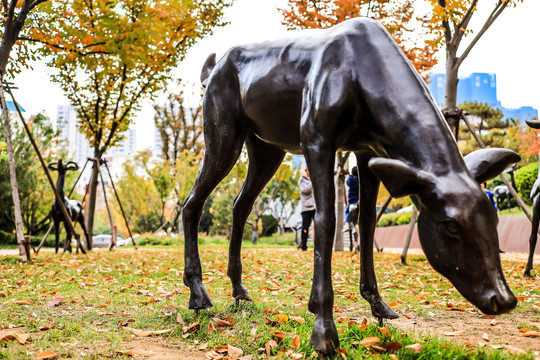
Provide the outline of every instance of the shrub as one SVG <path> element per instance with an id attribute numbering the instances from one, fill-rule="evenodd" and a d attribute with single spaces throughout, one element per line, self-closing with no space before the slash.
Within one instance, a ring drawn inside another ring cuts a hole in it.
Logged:
<path id="1" fill-rule="evenodd" d="M 526 204 L 531 205 L 530 193 L 532 189 L 534 183 L 538 175 L 539 163 L 532 163 L 525 166 L 518 170 L 515 174 L 515 179 L 517 190 L 519 195 Z"/>
<path id="2" fill-rule="evenodd" d="M 377 224 L 378 227 L 384 227 L 409 224 L 412 216 L 412 212 L 407 212 L 409 213 L 396 213 L 384 214 L 381 218 Z"/>
<path id="3" fill-rule="evenodd" d="M 166 246 L 181 245 L 181 237 L 174 237 L 170 235 L 163 235 L 147 234 L 142 236 L 138 240 L 137 245 L 140 246 L 154 245 L 155 246 Z"/>
<path id="4" fill-rule="evenodd" d="M 278 224 L 274 217 L 270 215 L 263 215 L 262 218 L 262 236 L 266 236 L 266 237 L 270 236 L 276 232 L 278 228 Z"/>

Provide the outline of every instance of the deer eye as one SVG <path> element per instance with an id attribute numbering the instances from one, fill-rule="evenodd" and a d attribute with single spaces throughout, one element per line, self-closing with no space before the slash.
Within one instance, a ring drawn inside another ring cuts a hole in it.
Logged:
<path id="1" fill-rule="evenodd" d="M 449 218 L 444 220 L 443 219 L 442 223 L 444 230 L 447 236 L 454 239 L 459 239 L 461 236 L 461 229 L 459 225 L 454 219 Z"/>

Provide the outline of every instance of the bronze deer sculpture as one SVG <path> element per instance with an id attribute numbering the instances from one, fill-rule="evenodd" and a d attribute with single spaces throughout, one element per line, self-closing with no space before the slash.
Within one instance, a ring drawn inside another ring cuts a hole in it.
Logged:
<path id="1" fill-rule="evenodd" d="M 517 302 L 502 273 L 498 248 L 497 215 L 476 180 L 495 175 L 520 156 L 510 151 L 498 150 L 480 152 L 478 166 L 468 169 L 441 113 L 421 78 L 385 29 L 375 21 L 357 17 L 325 30 L 312 31 L 276 41 L 233 47 L 217 64 L 212 53 L 203 66 L 201 80 L 206 89 L 203 104 L 205 154 L 193 187 L 183 204 L 183 220 L 185 235 L 185 261 L 184 282 L 190 289 L 189 309 L 202 309 L 214 306 L 202 282 L 202 269 L 198 251 L 198 223 L 207 197 L 232 168 L 245 144 L 250 159 L 247 176 L 233 204 L 233 221 L 227 273 L 232 282 L 232 296 L 238 300 L 251 300 L 242 282 L 241 242 L 244 225 L 256 198 L 278 168 L 286 152 L 304 155 L 312 178 L 317 210 L 315 221 L 314 276 L 308 308 L 316 317 L 310 343 L 320 353 L 331 354 L 339 345 L 339 337 L 333 319 L 334 292 L 332 288 L 331 263 L 335 218 L 334 160 L 336 151 L 352 151 L 356 155 L 360 181 L 359 222 L 361 263 L 360 293 L 369 302 L 374 317 L 391 319 L 399 316 L 382 300 L 378 291 L 373 258 L 377 190 L 381 180 L 394 198 L 411 195 L 416 206 L 420 209 L 419 236 L 426 256 L 434 268 L 449 279 L 466 298 L 487 314 L 499 314 L 512 310 Z"/>
<path id="2" fill-rule="evenodd" d="M 56 187 L 61 199 L 64 199 L 64 205 L 73 223 L 78 222 L 80 225 L 84 233 L 86 241 L 86 248 L 89 249 L 89 238 L 84 221 L 84 213 L 82 205 L 80 201 L 68 199 L 65 195 L 64 188 L 66 171 L 78 171 L 78 165 L 74 162 L 70 161 L 64 164 L 61 158 L 56 162 L 49 163 L 47 168 L 58 172 Z M 58 253 L 60 230 L 60 223 L 64 223 L 66 234 L 66 238 L 64 246 L 64 252 L 67 251 L 71 252 L 71 238 L 73 234 L 65 222 L 64 217 L 56 200 L 53 203 L 51 211 L 51 216 L 53 221 L 55 234 L 55 253 Z M 81 252 L 86 253 L 85 247 L 81 240 Z"/>

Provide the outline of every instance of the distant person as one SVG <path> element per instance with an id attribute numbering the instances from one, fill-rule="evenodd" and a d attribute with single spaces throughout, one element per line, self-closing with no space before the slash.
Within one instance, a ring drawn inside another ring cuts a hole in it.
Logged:
<path id="1" fill-rule="evenodd" d="M 300 192 L 301 196 L 301 206 L 302 226 L 301 241 L 299 246 L 303 251 L 307 251 L 307 241 L 310 227 L 315 215 L 316 209 L 315 201 L 313 195 L 313 190 L 309 170 L 305 167 L 304 175 L 300 178 L 299 183 Z"/>
<path id="2" fill-rule="evenodd" d="M 482 189 L 483 189 L 490 200 L 496 212 L 498 212 L 499 211 L 497 207 L 493 192 L 488 189 L 487 188 L 485 183 L 482 183 Z"/>
<path id="3" fill-rule="evenodd" d="M 344 231 L 350 231 L 349 225 L 350 221 L 349 217 L 350 213 L 350 206 L 358 203 L 359 199 L 359 185 L 358 170 L 356 166 L 354 166 L 351 171 L 351 173 L 347 179 L 346 184 L 348 187 L 348 199 L 347 197 L 348 202 L 347 206 L 345 210 L 345 224 Z"/>

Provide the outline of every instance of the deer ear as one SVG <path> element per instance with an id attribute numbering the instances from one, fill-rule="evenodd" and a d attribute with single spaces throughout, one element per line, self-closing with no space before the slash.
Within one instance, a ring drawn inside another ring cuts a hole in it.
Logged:
<path id="1" fill-rule="evenodd" d="M 525 121 L 529 127 L 536 129 L 540 129 L 540 121 L 536 120 L 527 120 Z"/>
<path id="2" fill-rule="evenodd" d="M 392 197 L 397 198 L 413 194 L 418 194 L 427 190 L 433 187 L 435 183 L 433 176 L 424 171 L 415 169 L 401 161 L 392 159 L 380 158 L 372 158 L 368 164 L 370 169 L 382 182 Z"/>
<path id="3" fill-rule="evenodd" d="M 58 162 L 51 162 L 53 163 L 49 163 L 47 167 L 48 169 L 52 170 L 57 171 L 57 166 Z"/>
<path id="4" fill-rule="evenodd" d="M 66 164 L 66 170 L 68 170 L 75 171 L 79 169 L 78 164 L 74 162 L 70 161 Z"/>
<path id="5" fill-rule="evenodd" d="M 464 157 L 465 164 L 471 174 L 478 183 L 482 183 L 495 177 L 500 174 L 510 165 L 519 162 L 521 159 L 519 155 L 512 150 L 500 148 L 492 148 L 488 149 L 481 149 L 473 152 Z"/>

